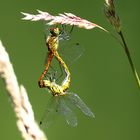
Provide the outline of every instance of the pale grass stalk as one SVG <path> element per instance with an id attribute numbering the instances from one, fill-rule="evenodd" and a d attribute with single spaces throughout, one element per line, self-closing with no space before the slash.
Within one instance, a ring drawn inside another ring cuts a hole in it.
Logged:
<path id="1" fill-rule="evenodd" d="M 0 77 L 4 79 L 6 87 L 7 90 L 12 102 L 13 108 L 15 112 L 17 120 L 17 124 L 19 131 L 20 131 L 23 138 L 23 139 L 28 140 L 47 140 L 47 139 L 42 131 L 39 127 L 34 118 L 34 114 L 32 108 L 32 107 L 29 101 L 26 90 L 23 85 L 19 85 L 12 65 L 9 59 L 9 56 L 1 42 L 0 40 Z"/>

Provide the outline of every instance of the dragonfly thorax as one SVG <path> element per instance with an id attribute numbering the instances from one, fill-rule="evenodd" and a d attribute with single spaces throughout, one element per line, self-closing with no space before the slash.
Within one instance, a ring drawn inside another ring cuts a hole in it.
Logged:
<path id="1" fill-rule="evenodd" d="M 49 49 L 53 52 L 57 51 L 59 43 L 58 37 L 54 36 L 49 36 L 47 39 L 47 45 Z"/>

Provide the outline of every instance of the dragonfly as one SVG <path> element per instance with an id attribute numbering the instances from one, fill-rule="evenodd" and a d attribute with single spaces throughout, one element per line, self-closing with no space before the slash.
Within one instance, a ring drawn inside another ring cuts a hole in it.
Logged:
<path id="1" fill-rule="evenodd" d="M 80 109 L 82 113 L 83 113 L 87 116 L 93 118 L 95 117 L 93 113 L 90 109 L 79 96 L 75 93 L 67 91 L 65 88 L 68 84 L 66 84 L 70 82 L 68 77 L 70 76 L 68 75 L 67 75 L 60 85 L 56 83 L 55 74 L 52 74 L 50 77 L 45 79 L 44 82 L 45 87 L 47 87 L 53 96 L 52 96 L 43 116 L 40 122 L 40 126 L 41 125 L 45 127 L 49 127 L 54 120 L 54 116 L 55 117 L 59 115 L 63 117 L 67 123 L 69 125 L 73 127 L 77 126 L 78 122 L 77 118 L 73 110 L 76 108 Z"/>
<path id="2" fill-rule="evenodd" d="M 64 32 L 66 31 L 61 32 L 61 30 L 57 27 L 50 30 L 51 35 L 48 37 L 46 42 L 47 42 L 48 51 L 50 55 L 48 55 L 48 61 L 49 61 L 46 65 L 46 67 L 39 80 L 40 87 L 44 87 L 48 89 L 50 89 L 49 90 L 53 96 L 52 97 L 50 105 L 47 107 L 47 111 L 45 115 L 40 123 L 41 125 L 44 124 L 48 124 L 48 121 L 43 121 L 47 119 L 44 118 L 50 118 L 48 117 L 52 115 L 50 114 L 61 114 L 65 119 L 68 124 L 74 127 L 75 126 L 77 125 L 77 120 L 76 116 L 73 112 L 73 110 L 71 107 L 73 106 L 80 109 L 84 114 L 90 117 L 94 117 L 94 115 L 90 109 L 87 106 L 81 99 L 77 94 L 70 92 L 66 91 L 69 89 L 71 80 L 70 77 L 71 75 L 68 67 L 64 61 L 60 56 L 57 50 L 59 45 L 59 41 L 61 41 L 61 39 L 66 40 L 70 36 L 61 36 L 66 33 Z M 51 74 L 50 78 L 46 78 L 46 74 L 51 63 L 52 59 L 55 56 L 59 63 L 62 65 L 66 75 L 64 79 L 61 84 L 57 84 L 56 81 L 56 77 Z"/>
<path id="3" fill-rule="evenodd" d="M 73 25 L 69 33 L 69 35 L 66 31 L 66 26 L 63 26 L 62 24 L 62 28 L 55 26 L 57 27 L 50 28 L 50 34 L 47 38 L 46 41 L 46 45 L 48 49 L 47 60 L 46 64 L 45 69 L 39 78 L 38 82 L 39 86 L 39 87 L 43 88 L 44 87 L 43 80 L 46 74 L 47 73 L 52 61 L 53 57 L 55 57 L 58 61 L 60 64 L 60 66 L 64 67 L 67 72 L 70 76 L 70 73 L 68 67 L 60 55 L 59 55 L 62 49 L 64 50 L 65 47 L 65 50 L 70 54 L 64 56 L 68 56 L 66 58 L 68 62 L 75 60 L 79 58 L 83 52 L 83 49 L 79 47 L 79 43 L 71 44 L 73 45 L 68 45 L 68 40 L 70 40 L 70 35 L 72 31 L 74 26 Z M 63 45 L 63 46 L 60 45 L 64 44 Z"/>

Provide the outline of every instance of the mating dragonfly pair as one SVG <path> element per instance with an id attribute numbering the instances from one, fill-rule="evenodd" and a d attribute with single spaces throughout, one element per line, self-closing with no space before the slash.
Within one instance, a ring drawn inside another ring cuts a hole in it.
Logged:
<path id="1" fill-rule="evenodd" d="M 73 44 L 70 47 L 67 43 L 70 39 L 70 35 L 73 29 L 73 25 L 71 29 L 68 34 L 65 28 L 67 27 L 63 25 L 60 27 L 56 26 L 52 28 L 49 29 L 49 34 L 47 38 L 46 39 L 46 45 L 48 49 L 47 61 L 46 64 L 45 69 L 41 75 L 38 81 L 39 87 L 43 88 L 47 88 L 51 93 L 53 95 L 40 123 L 42 125 L 49 125 L 51 119 L 53 119 L 52 114 L 57 115 L 59 114 L 63 116 L 67 123 L 72 126 L 76 126 L 77 124 L 77 120 L 76 116 L 73 111 L 73 107 L 79 108 L 84 114 L 90 117 L 94 117 L 94 115 L 92 112 L 77 94 L 70 92 L 66 91 L 69 89 L 71 80 L 71 74 L 68 67 L 59 52 L 59 50 L 68 48 L 69 50 L 68 51 L 70 52 L 70 48 L 72 48 L 72 53 L 75 54 L 71 57 L 74 61 L 75 60 L 81 56 L 82 50 L 79 46 L 79 43 Z M 60 78 L 56 76 L 56 71 L 53 70 L 53 72 L 48 72 L 51 67 L 52 69 L 52 65 L 51 65 L 53 58 L 56 58 L 57 62 L 60 64 L 61 68 L 65 74 L 64 78 L 60 84 L 56 83 L 58 79 Z M 61 46 L 61 42 L 66 42 L 66 46 Z"/>

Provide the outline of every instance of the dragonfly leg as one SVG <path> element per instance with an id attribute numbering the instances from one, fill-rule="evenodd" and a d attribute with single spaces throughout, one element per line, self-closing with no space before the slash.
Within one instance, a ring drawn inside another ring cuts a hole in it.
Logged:
<path id="1" fill-rule="evenodd" d="M 68 27 L 64 24 L 60 25 L 62 26 L 62 30 L 61 33 L 60 38 L 65 40 L 69 40 L 70 38 L 70 36 L 74 28 L 74 26 L 73 24 L 70 30 L 71 31 L 67 31 L 66 27 Z M 62 37 L 63 38 L 61 38 L 61 37 Z"/>
<path id="2" fill-rule="evenodd" d="M 50 69 L 53 71 L 48 71 L 44 76 L 45 79 L 52 81 L 54 80 L 54 74 L 55 76 L 57 72 L 51 65 L 50 63 L 49 68 Z"/>
<path id="3" fill-rule="evenodd" d="M 69 32 L 70 35 L 73 31 L 74 27 L 74 26 L 73 24 Z"/>
<path id="4" fill-rule="evenodd" d="M 63 69 L 61 64 L 59 62 L 59 65 L 61 73 L 58 75 L 58 71 L 56 70 L 50 65 L 50 67 L 52 70 L 52 72 L 48 72 L 45 76 L 46 79 L 51 81 L 55 81 L 53 80 L 57 81 L 62 77 L 64 73 L 63 74 Z"/>

